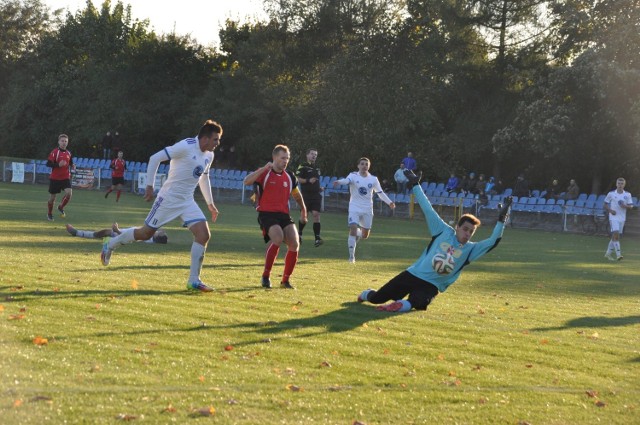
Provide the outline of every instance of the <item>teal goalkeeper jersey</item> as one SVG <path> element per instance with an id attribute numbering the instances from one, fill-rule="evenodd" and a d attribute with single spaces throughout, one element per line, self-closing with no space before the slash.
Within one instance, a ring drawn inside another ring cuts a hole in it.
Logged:
<path id="1" fill-rule="evenodd" d="M 501 239 L 504 229 L 504 223 L 498 221 L 490 237 L 484 240 L 477 242 L 470 241 L 463 245 L 457 241 L 455 230 L 440 218 L 418 184 L 412 190 L 424 214 L 428 228 L 432 236 L 431 241 L 418 260 L 407 269 L 411 274 L 436 286 L 440 292 L 444 292 L 448 287 L 456 281 L 464 267 L 471 262 L 481 257 L 495 247 Z M 446 262 L 447 267 L 442 267 L 442 262 Z"/>

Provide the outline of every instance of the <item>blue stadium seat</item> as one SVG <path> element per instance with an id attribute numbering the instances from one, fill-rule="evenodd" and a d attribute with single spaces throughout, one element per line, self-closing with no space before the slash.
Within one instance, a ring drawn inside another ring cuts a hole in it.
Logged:
<path id="1" fill-rule="evenodd" d="M 445 190 L 445 184 L 443 183 L 438 183 L 435 188 L 435 190 L 437 190 L 441 191 L 441 192 Z"/>
<path id="2" fill-rule="evenodd" d="M 582 201 L 586 201 L 588 196 L 586 193 L 580 193 L 577 199 L 577 200 Z"/>
<path id="3" fill-rule="evenodd" d="M 506 197 L 512 195 L 512 188 L 507 188 L 502 195 L 504 197 Z"/>
<path id="4" fill-rule="evenodd" d="M 536 198 L 538 198 L 540 195 L 540 191 L 538 190 L 532 190 L 531 193 L 531 197 Z"/>

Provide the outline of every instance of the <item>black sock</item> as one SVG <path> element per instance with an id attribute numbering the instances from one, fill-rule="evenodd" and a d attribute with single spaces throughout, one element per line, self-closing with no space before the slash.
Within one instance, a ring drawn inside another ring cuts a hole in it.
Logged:
<path id="1" fill-rule="evenodd" d="M 306 225 L 307 224 L 300 221 L 299 222 L 299 234 L 302 235 L 303 230 Z"/>
<path id="2" fill-rule="evenodd" d="M 313 225 L 313 229 L 316 241 L 318 239 L 320 239 L 320 232 L 321 226 L 320 222 L 314 222 Z"/>

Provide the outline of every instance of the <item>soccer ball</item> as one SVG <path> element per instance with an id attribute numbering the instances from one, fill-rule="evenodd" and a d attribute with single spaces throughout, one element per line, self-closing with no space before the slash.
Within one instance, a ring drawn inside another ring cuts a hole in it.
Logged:
<path id="1" fill-rule="evenodd" d="M 433 269 L 439 274 L 446 275 L 450 274 L 453 270 L 455 265 L 452 256 L 439 253 L 433 256 L 432 263 Z"/>

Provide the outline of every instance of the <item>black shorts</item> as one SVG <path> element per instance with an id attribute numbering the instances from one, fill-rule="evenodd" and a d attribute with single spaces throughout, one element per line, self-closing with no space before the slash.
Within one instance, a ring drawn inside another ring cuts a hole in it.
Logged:
<path id="1" fill-rule="evenodd" d="M 50 179 L 50 183 L 48 192 L 51 194 L 58 194 L 67 189 L 71 188 L 71 183 L 70 179 L 58 180 L 56 180 Z"/>
<path id="2" fill-rule="evenodd" d="M 391 300 L 395 301 L 400 300 L 409 295 L 408 300 L 416 310 L 426 310 L 431 301 L 438 295 L 439 291 L 434 285 L 417 277 L 405 270 L 391 280 L 374 293 L 370 294 L 368 301 L 374 304 L 381 304 Z"/>
<path id="3" fill-rule="evenodd" d="M 289 214 L 276 212 L 259 212 L 258 218 L 258 222 L 262 231 L 265 243 L 267 243 L 270 239 L 268 235 L 269 228 L 275 225 L 279 225 L 283 229 L 290 225 L 295 224 Z"/>
<path id="4" fill-rule="evenodd" d="M 112 177 L 112 186 L 123 185 L 125 184 L 125 180 L 124 177 Z"/>
<path id="5" fill-rule="evenodd" d="M 321 210 L 322 198 L 317 196 L 313 196 L 309 195 L 307 196 L 303 194 L 303 198 L 307 211 L 316 211 L 320 212 Z"/>

